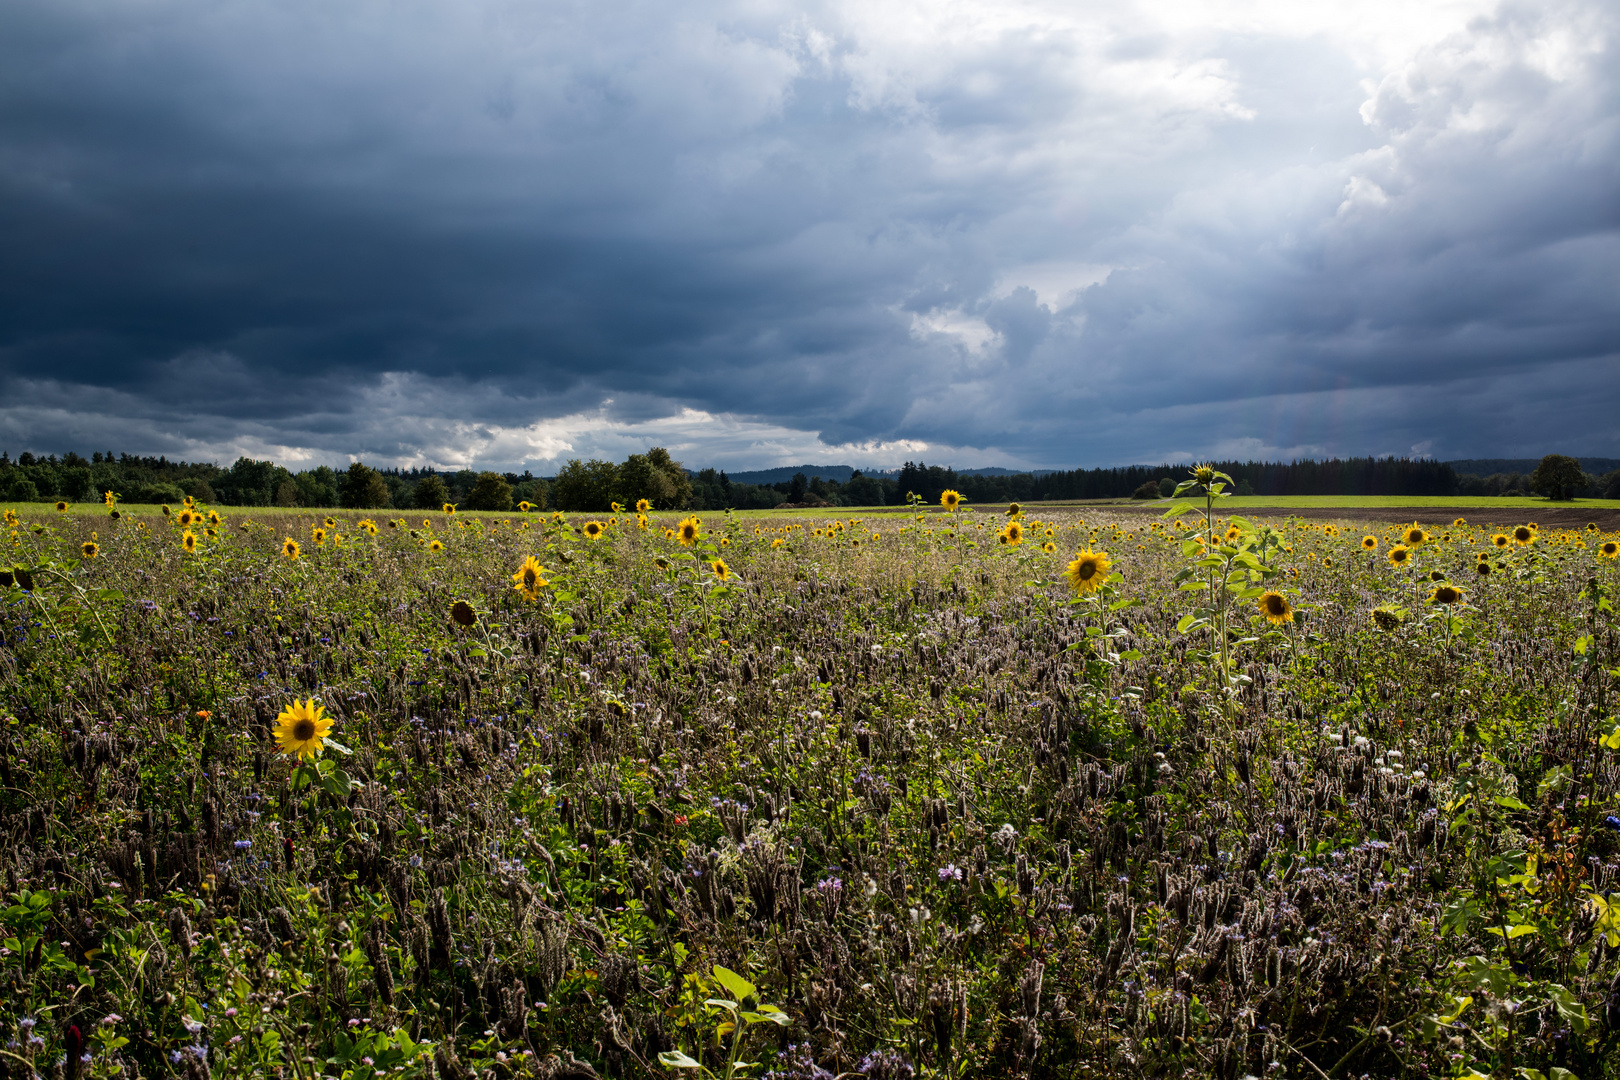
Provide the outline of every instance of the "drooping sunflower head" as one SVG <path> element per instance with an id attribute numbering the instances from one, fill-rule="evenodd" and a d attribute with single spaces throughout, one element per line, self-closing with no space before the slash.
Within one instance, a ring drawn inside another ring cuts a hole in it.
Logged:
<path id="1" fill-rule="evenodd" d="M 1492 565 L 1487 561 L 1482 560 L 1476 563 L 1476 572 L 1480 577 L 1489 576 L 1492 572 Z"/>
<path id="2" fill-rule="evenodd" d="M 171 516 L 172 510 L 166 503 L 159 508 L 164 517 L 167 517 Z"/>
<path id="3" fill-rule="evenodd" d="M 1449 606 L 1461 602 L 1463 598 L 1463 590 L 1449 584 L 1440 584 L 1430 594 L 1429 603 Z"/>
<path id="4" fill-rule="evenodd" d="M 1598 552 L 1599 556 L 1606 559 L 1614 559 L 1620 556 L 1620 542 L 1611 540 L 1605 542 L 1599 547 Z"/>
<path id="5" fill-rule="evenodd" d="M 1215 471 L 1212 466 L 1205 464 L 1201 464 L 1191 469 L 1190 474 L 1197 483 L 1204 485 L 1210 484 L 1213 480 Z"/>
<path id="6" fill-rule="evenodd" d="M 85 541 L 81 546 L 81 553 L 84 558 L 89 559 L 97 557 L 99 553 L 99 548 L 97 544 L 90 541 Z"/>
<path id="7" fill-rule="evenodd" d="M 771 545 L 773 549 L 781 547 L 785 545 L 786 541 L 784 538 L 778 537 L 772 540 Z"/>
<path id="8" fill-rule="evenodd" d="M 1280 626 L 1294 620 L 1294 612 L 1288 600 L 1282 593 L 1272 590 L 1266 590 L 1258 600 L 1258 606 L 1261 613 L 1269 623 Z"/>
<path id="9" fill-rule="evenodd" d="M 1404 621 L 1403 613 L 1398 609 L 1379 607 L 1371 610 L 1371 619 L 1378 628 L 1385 631 L 1392 631 L 1400 627 Z"/>
<path id="10" fill-rule="evenodd" d="M 1415 524 L 1404 530 L 1401 542 L 1410 547 L 1420 546 L 1429 538 L 1425 530 Z"/>
<path id="11" fill-rule="evenodd" d="M 1467 523 L 1465 517 L 1458 517 L 1453 522 L 1453 527 L 1461 527 L 1466 526 Z"/>
<path id="12" fill-rule="evenodd" d="M 476 624 L 476 613 L 470 604 L 463 600 L 457 600 L 450 606 L 449 613 L 453 621 L 458 625 L 465 628 L 469 628 Z"/>
<path id="13" fill-rule="evenodd" d="M 1397 566 L 1406 565 L 1410 560 L 1411 554 L 1409 548 L 1403 545 L 1397 544 L 1388 551 L 1387 558 L 1390 563 Z"/>
<path id="14" fill-rule="evenodd" d="M 650 518 L 644 513 L 637 514 L 637 528 L 644 531 L 650 529 Z"/>
<path id="15" fill-rule="evenodd" d="M 1020 504 L 1016 502 L 1010 502 L 1005 513 L 1007 517 L 1018 517 L 1022 512 L 1022 508 Z"/>
<path id="16" fill-rule="evenodd" d="M 103 497 L 104 504 L 109 507 L 115 506 L 117 499 L 117 495 L 110 489 L 104 492 Z"/>
<path id="17" fill-rule="evenodd" d="M 604 523 L 594 520 L 583 523 L 582 530 L 584 534 L 588 539 L 595 540 L 599 538 L 605 531 Z"/>
<path id="18" fill-rule="evenodd" d="M 195 552 L 197 547 L 197 538 L 195 534 L 188 529 L 182 536 L 181 541 L 182 547 L 188 552 Z"/>
<path id="19" fill-rule="evenodd" d="M 1107 552 L 1095 552 L 1088 549 L 1078 553 L 1065 569 L 1064 576 L 1074 590 L 1083 595 L 1094 592 L 1101 588 L 1109 575 L 1111 560 Z"/>
<path id="20" fill-rule="evenodd" d="M 442 505 L 442 513 L 446 515 L 454 515 L 456 512 L 456 505 L 447 502 Z"/>
<path id="21" fill-rule="evenodd" d="M 1371 551 L 1375 551 L 1378 546 L 1378 539 L 1374 536 L 1368 535 L 1363 537 L 1361 545 L 1364 550 Z"/>
<path id="22" fill-rule="evenodd" d="M 694 516 L 690 516 L 679 521 L 675 529 L 675 539 L 684 546 L 691 546 L 698 540 L 700 533 L 700 527 L 698 519 Z"/>
<path id="23" fill-rule="evenodd" d="M 287 559 L 295 561 L 301 557 L 301 548 L 297 541 L 289 537 L 284 539 L 282 547 L 282 553 Z"/>
<path id="24" fill-rule="evenodd" d="M 1538 533 L 1535 528 L 1529 525 L 1522 525 L 1515 528 L 1512 533 L 1512 540 L 1520 546 L 1528 546 L 1534 543 Z"/>
<path id="25" fill-rule="evenodd" d="M 324 518 L 323 525 L 329 529 L 336 527 L 336 520 L 330 516 Z"/>
<path id="26" fill-rule="evenodd" d="M 733 575 L 729 568 L 723 559 L 715 559 L 710 565 L 711 570 L 716 578 L 722 581 L 728 581 Z"/>
<path id="27" fill-rule="evenodd" d="M 324 747 L 324 740 L 333 725 L 332 719 L 324 715 L 324 706 L 317 706 L 312 699 L 302 702 L 296 700 L 278 715 L 274 735 L 281 753 L 301 759 L 319 757 Z"/>
<path id="28" fill-rule="evenodd" d="M 641 515 L 646 515 L 651 511 L 652 507 L 651 501 L 645 498 L 639 498 L 635 505 L 636 512 Z"/>
<path id="29" fill-rule="evenodd" d="M 1437 582 L 1445 581 L 1447 576 L 1442 570 L 1432 570 L 1428 576 L 1430 581 Z"/>
<path id="30" fill-rule="evenodd" d="M 947 489 L 940 495 L 940 505 L 947 510 L 954 511 L 962 504 L 962 495 L 953 489 Z"/>

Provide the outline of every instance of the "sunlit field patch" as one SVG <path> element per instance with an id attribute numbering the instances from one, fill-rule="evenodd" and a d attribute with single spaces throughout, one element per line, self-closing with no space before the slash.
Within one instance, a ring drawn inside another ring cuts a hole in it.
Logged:
<path id="1" fill-rule="evenodd" d="M 1443 521 L 1261 518 L 1214 497 L 1180 501 L 1179 516 L 1029 506 L 976 508 L 954 497 L 892 513 L 688 514 L 635 505 L 608 514 L 399 512 L 239 513 L 229 508 L 30 505 L 7 515 L 0 537 L 0 819 L 8 900 L 0 915 L 0 1032 L 8 1075 L 134 1076 L 678 1076 L 1317 1076 L 1614 1075 L 1610 990 L 1620 970 L 1620 913 L 1608 903 L 1620 863 L 1616 534 L 1475 511 Z"/>

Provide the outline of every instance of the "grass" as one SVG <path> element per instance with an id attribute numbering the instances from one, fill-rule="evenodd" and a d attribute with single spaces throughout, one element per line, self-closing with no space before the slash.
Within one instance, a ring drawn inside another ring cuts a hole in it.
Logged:
<path id="1" fill-rule="evenodd" d="M 1141 515 L 1040 509 L 1017 547 L 997 542 L 998 514 L 869 517 L 858 531 L 821 516 L 704 514 L 704 537 L 692 548 L 628 526 L 594 542 L 546 517 L 422 514 L 433 526 L 360 532 L 357 512 L 332 512 L 341 542 L 312 543 L 312 513 L 223 510 L 225 527 L 188 554 L 171 522 L 137 511 L 117 521 L 31 504 L 8 534 L 0 645 L 0 1071 L 83 1076 L 480 1077 L 1051 1077 L 1430 1076 L 1616 1075 L 1620 1050 L 1605 1013 L 1620 966 L 1620 833 L 1608 822 L 1620 784 L 1618 561 L 1599 557 L 1607 535 L 1544 528 L 1531 545 L 1496 552 L 1473 525 L 1426 538 L 1405 568 L 1387 562 L 1395 530 L 1296 524 L 1207 543 Z M 278 716 L 313 697 L 335 721 L 329 747 L 303 764 L 277 753 Z M 1079 548 L 1109 552 L 1116 574 L 1078 596 L 1062 575 Z M 514 590 L 513 571 L 531 554 L 547 568 L 533 598 Z M 1292 621 L 1266 622 L 1259 589 L 1280 590 Z M 1464 590 L 1460 605 L 1431 603 L 1439 576 Z M 305 543 L 296 562 L 278 553 L 287 535 Z"/>

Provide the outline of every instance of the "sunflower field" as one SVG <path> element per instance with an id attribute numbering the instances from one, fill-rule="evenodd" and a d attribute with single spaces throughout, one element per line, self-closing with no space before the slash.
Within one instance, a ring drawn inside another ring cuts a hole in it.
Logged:
<path id="1" fill-rule="evenodd" d="M 769 1077 L 781 1080 L 1003 1076 L 1600 1078 L 1620 1073 L 1619 537 L 1599 528 L 1248 519 L 1222 511 L 1215 482 L 1208 496 L 1175 516 L 943 505 L 859 518 L 665 514 L 650 505 L 590 520 L 552 515 L 226 516 L 206 508 L 6 511 L 0 567 L 0 1077 Z"/>

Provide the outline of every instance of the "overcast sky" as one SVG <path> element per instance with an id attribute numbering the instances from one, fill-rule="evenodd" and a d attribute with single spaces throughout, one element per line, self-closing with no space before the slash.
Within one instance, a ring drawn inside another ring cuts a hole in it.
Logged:
<path id="1" fill-rule="evenodd" d="M 692 467 L 817 463 L 1067 466 L 1217 457 L 1427 453 L 1441 458 L 1620 453 L 1620 8 L 1613 1 L 1441 2 L 885 0 L 629 0 L 0 0 L 0 449 L 109 450 L 220 460 L 501 466 L 546 473 L 567 457 L 620 457 L 658 443 Z"/>

